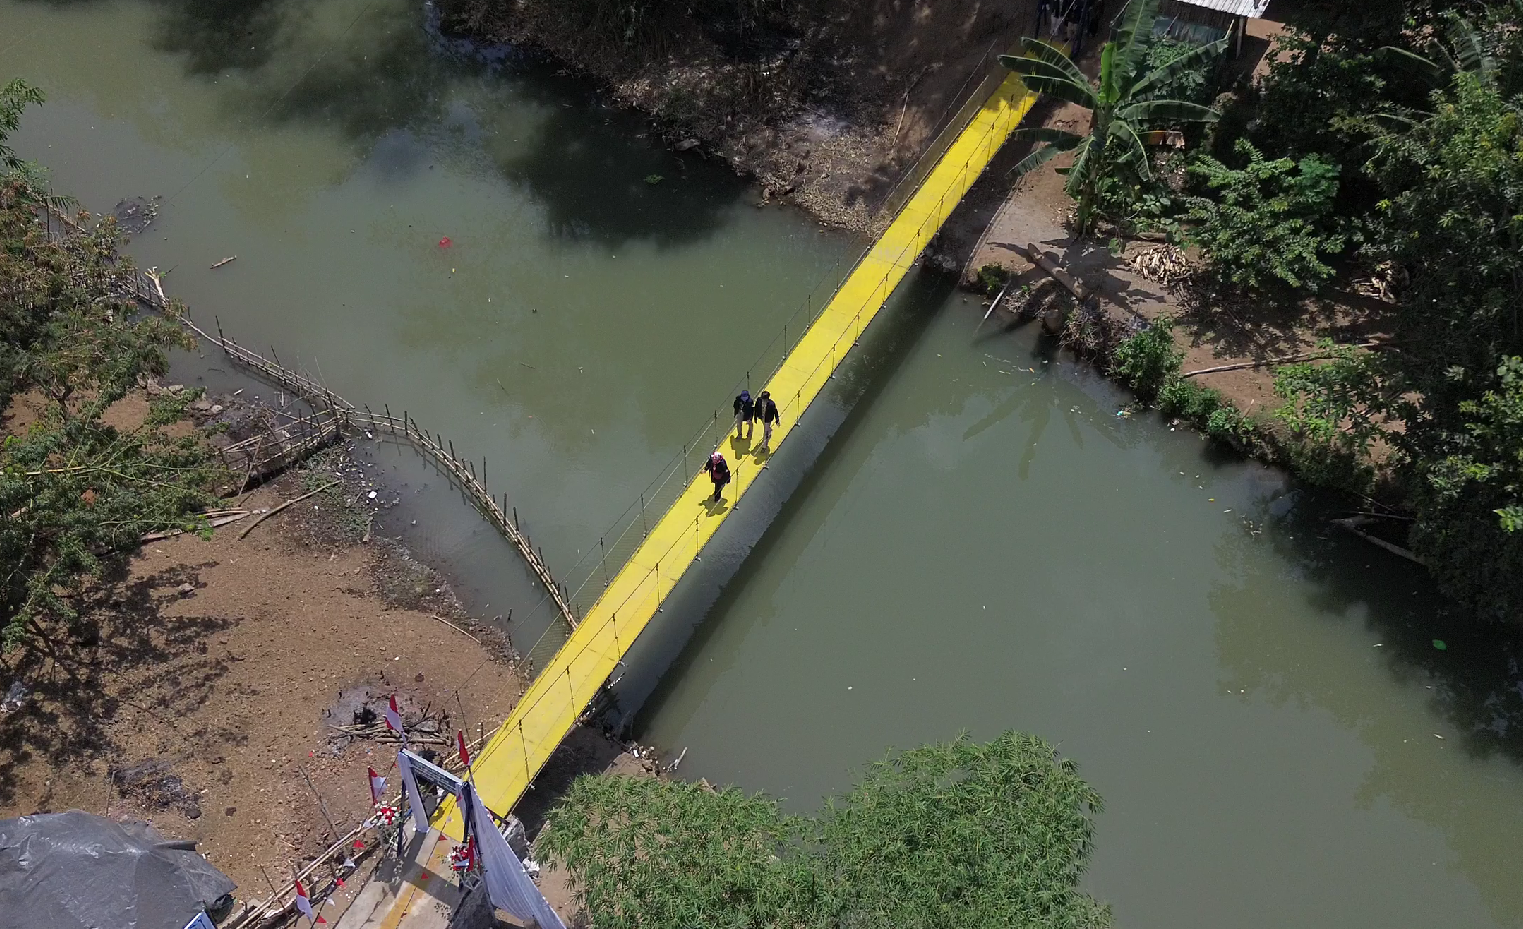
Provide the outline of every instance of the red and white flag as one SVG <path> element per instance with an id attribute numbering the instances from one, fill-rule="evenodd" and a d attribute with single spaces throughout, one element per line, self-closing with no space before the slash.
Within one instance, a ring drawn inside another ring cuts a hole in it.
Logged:
<path id="1" fill-rule="evenodd" d="M 369 785 L 373 806 L 377 806 L 381 803 L 386 779 L 380 775 L 371 767 L 367 768 Z"/>
<path id="2" fill-rule="evenodd" d="M 405 738 L 405 734 L 395 695 L 391 695 L 388 705 L 383 711 L 385 723 L 390 730 Z"/>
<path id="3" fill-rule="evenodd" d="M 300 881 L 295 880 L 295 903 L 297 910 L 314 924 L 325 924 L 326 920 L 320 915 L 316 914 L 305 889 Z"/>
<path id="4" fill-rule="evenodd" d="M 470 764 L 470 757 L 463 733 L 463 731 L 457 729 L 457 738 L 456 740 L 460 762 L 468 768 Z"/>

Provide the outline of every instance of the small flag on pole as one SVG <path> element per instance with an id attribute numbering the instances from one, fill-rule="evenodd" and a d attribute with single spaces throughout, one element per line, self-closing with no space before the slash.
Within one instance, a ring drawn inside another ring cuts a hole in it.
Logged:
<path id="1" fill-rule="evenodd" d="M 405 739 L 405 733 L 394 693 L 389 699 L 388 705 L 383 711 L 384 720 L 389 729 Z"/>
<path id="2" fill-rule="evenodd" d="M 457 729 L 457 737 L 456 741 L 460 760 L 462 764 L 469 768 L 470 762 L 470 757 L 463 732 Z"/>
<path id="3" fill-rule="evenodd" d="M 373 767 L 367 768 L 369 786 L 372 799 L 372 805 L 377 806 L 381 803 L 386 779 L 375 772 Z"/>
<path id="4" fill-rule="evenodd" d="M 321 916 L 316 914 L 305 889 L 300 881 L 295 880 L 295 904 L 298 911 L 309 919 L 312 924 L 325 924 L 326 920 Z"/>

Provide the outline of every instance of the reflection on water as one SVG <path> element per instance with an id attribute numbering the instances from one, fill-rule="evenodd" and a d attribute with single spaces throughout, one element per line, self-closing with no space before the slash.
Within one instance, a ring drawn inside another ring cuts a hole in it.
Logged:
<path id="1" fill-rule="evenodd" d="M 427 7 L 400 0 L 273 1 L 245 6 L 191 2 L 0 0 L 0 71 L 24 75 L 50 94 L 16 138 L 18 150 L 51 166 L 56 184 L 98 211 L 127 196 L 163 196 L 159 219 L 129 246 L 142 263 L 169 270 L 168 285 L 202 321 L 218 318 L 229 335 L 307 370 L 355 402 L 404 410 L 476 461 L 487 457 L 492 489 L 507 493 L 555 570 L 573 564 L 733 390 L 763 346 L 857 246 L 785 212 L 752 208 L 754 194 L 716 163 L 664 150 L 635 118 L 609 107 L 591 88 L 505 48 L 480 49 L 436 34 Z M 476 547 L 473 516 L 444 515 L 443 549 Z M 233 254 L 239 259 L 212 272 L 209 266 Z"/>
<path id="2" fill-rule="evenodd" d="M 1523 920 L 1523 892 L 1515 879 L 1523 782 L 1514 753 L 1522 691 L 1511 641 L 1475 632 L 1399 560 L 1329 530 L 1315 500 L 1258 465 L 1221 460 L 1196 435 L 1171 431 L 1150 417 L 1117 416 L 1124 402 L 1108 385 L 1064 363 L 1025 330 L 975 338 L 978 310 L 953 297 L 875 392 L 867 396 L 718 602 L 638 719 L 638 734 L 673 752 L 688 748 L 683 774 L 773 791 L 801 809 L 842 788 L 886 747 L 1022 727 L 1055 740 L 1106 796 L 1090 887 L 1130 926 L 1438 925 L 1513 926 Z"/>

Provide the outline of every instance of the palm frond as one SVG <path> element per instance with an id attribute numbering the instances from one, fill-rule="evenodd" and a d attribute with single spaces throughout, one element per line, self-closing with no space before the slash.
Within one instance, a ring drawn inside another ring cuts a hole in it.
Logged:
<path id="1" fill-rule="evenodd" d="M 1100 169 L 1105 149 L 1105 141 L 1091 136 L 1086 138 L 1076 150 L 1077 154 L 1073 165 L 1068 169 L 1065 190 L 1068 196 L 1077 200 L 1083 187 L 1091 175 Z"/>
<path id="2" fill-rule="evenodd" d="M 1154 123 L 1213 122 L 1219 118 L 1219 114 L 1209 107 L 1185 101 L 1164 99 L 1142 101 L 1130 104 L 1117 112 L 1117 118 L 1135 123 L 1140 127 L 1148 128 Z"/>
<path id="3" fill-rule="evenodd" d="M 1023 159 L 1007 173 L 1011 176 L 1018 179 L 1063 153 L 1064 149 L 1056 145 L 1046 145 L 1034 150 Z"/>
<path id="4" fill-rule="evenodd" d="M 1152 181 L 1152 173 L 1147 150 L 1134 127 L 1124 120 L 1116 120 L 1111 125 L 1111 133 L 1126 150 L 1115 160 L 1119 164 L 1131 164 L 1140 178 L 1145 181 Z"/>
<path id="5" fill-rule="evenodd" d="M 1078 85 L 1069 80 L 1054 78 L 1044 74 L 1022 74 L 1022 80 L 1031 91 L 1047 95 L 1091 109 L 1096 109 L 1098 102 L 1092 89 L 1086 85 Z"/>
<path id="6" fill-rule="evenodd" d="M 1490 78 L 1497 69 L 1496 60 L 1486 52 L 1480 36 L 1471 22 L 1463 18 L 1455 17 L 1449 25 L 1447 36 L 1454 50 L 1452 56 L 1459 70 L 1485 78 Z"/>
<path id="7" fill-rule="evenodd" d="M 1217 41 L 1194 49 L 1171 62 L 1153 70 L 1139 79 L 1130 89 L 1131 96 L 1135 99 L 1144 95 L 1166 92 L 1172 83 L 1181 76 L 1202 64 L 1221 55 L 1228 45 L 1229 37 L 1224 37 Z"/>
<path id="8" fill-rule="evenodd" d="M 1081 74 L 1070 74 L 1067 70 L 1043 60 L 1028 57 L 1000 56 L 1000 63 L 1014 73 L 1022 77 L 1037 76 L 1071 82 L 1078 86 L 1090 87 L 1089 81 Z"/>
<path id="9" fill-rule="evenodd" d="M 1398 68 L 1417 78 L 1434 89 L 1445 87 L 1452 76 L 1450 70 L 1439 63 L 1408 50 L 1387 46 L 1377 50 L 1376 55 L 1383 62 Z"/>
<path id="10" fill-rule="evenodd" d="M 1038 38 L 1025 37 L 1021 39 L 1020 50 L 1024 56 L 1041 60 L 1065 71 L 1076 82 L 1088 82 L 1071 59 L 1062 49 Z"/>
<path id="11" fill-rule="evenodd" d="M 1124 90 L 1130 83 L 1132 77 L 1145 56 L 1159 8 L 1159 0 L 1131 0 L 1117 18 L 1114 41 L 1120 56 L 1116 64 L 1119 68 L 1118 85 Z"/>

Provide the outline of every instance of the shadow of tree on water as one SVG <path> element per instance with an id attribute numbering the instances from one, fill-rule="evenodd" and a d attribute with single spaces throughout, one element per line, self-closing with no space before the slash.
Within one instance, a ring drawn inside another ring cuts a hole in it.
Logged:
<path id="1" fill-rule="evenodd" d="M 229 124 L 332 131 L 367 164 L 379 146 L 386 158 L 403 135 L 428 150 L 428 157 L 402 159 L 403 170 L 382 174 L 395 182 L 438 162 L 469 171 L 486 171 L 521 190 L 542 207 L 548 236 L 615 246 L 637 239 L 671 246 L 704 239 L 722 225 L 728 209 L 746 193 L 748 187 L 723 166 L 665 149 L 641 117 L 605 104 L 586 81 L 568 76 L 520 48 L 479 44 L 441 33 L 431 9 L 402 0 L 328 0 L 309 6 L 288 0 L 144 0 L 156 11 L 150 41 L 153 49 L 181 56 L 186 75 L 209 80 L 235 71 L 238 81 L 219 81 L 220 108 Z M 30 0 L 80 7 L 96 0 Z"/>

